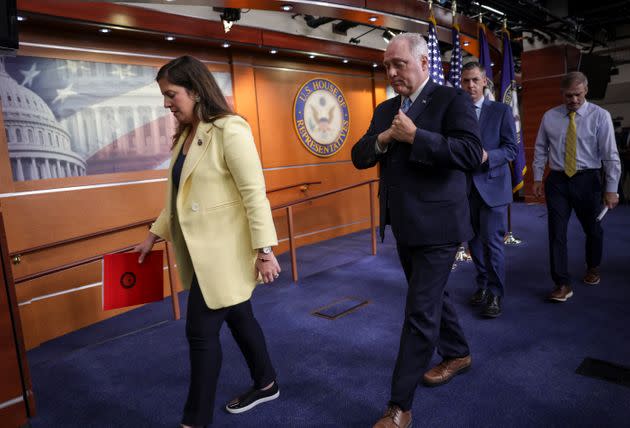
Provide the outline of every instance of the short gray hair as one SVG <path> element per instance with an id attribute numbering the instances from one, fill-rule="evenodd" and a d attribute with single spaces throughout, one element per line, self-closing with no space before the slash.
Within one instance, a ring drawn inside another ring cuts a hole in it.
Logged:
<path id="1" fill-rule="evenodd" d="M 567 89 L 574 84 L 583 84 L 585 88 L 588 88 L 588 80 L 585 74 L 578 71 L 568 72 L 562 79 L 560 84 L 562 91 Z"/>
<path id="2" fill-rule="evenodd" d="M 419 58 L 423 56 L 428 56 L 428 49 L 426 41 L 422 35 L 417 33 L 401 33 L 392 38 L 391 43 L 403 40 L 407 42 L 409 49 L 413 56 Z"/>

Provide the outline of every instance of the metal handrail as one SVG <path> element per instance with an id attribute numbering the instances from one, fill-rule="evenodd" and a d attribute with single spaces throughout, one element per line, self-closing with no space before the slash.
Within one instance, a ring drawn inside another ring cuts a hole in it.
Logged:
<path id="1" fill-rule="evenodd" d="M 97 237 L 103 236 L 122 231 L 150 224 L 154 222 L 155 218 L 136 222 L 99 231 L 49 243 L 16 251 L 9 253 L 9 257 L 12 259 L 23 256 L 27 254 L 49 249 Z M 321 184 L 321 181 L 314 181 L 310 182 L 304 182 L 273 189 L 267 190 L 267 193 L 271 193 L 289 189 L 296 187 L 308 186 L 314 184 Z"/>
<path id="2" fill-rule="evenodd" d="M 268 189 L 266 193 L 268 194 L 280 191 L 287 190 L 292 188 L 299 187 L 301 191 L 305 191 L 308 190 L 308 186 L 316 184 L 322 184 L 322 182 L 320 181 L 315 181 L 311 182 L 304 182 L 272 189 Z"/>
<path id="3" fill-rule="evenodd" d="M 285 208 L 287 212 L 287 217 L 289 240 L 289 249 L 291 261 L 292 273 L 293 282 L 298 282 L 296 246 L 294 232 L 293 213 L 292 208 L 297 205 L 355 188 L 360 187 L 365 185 L 369 185 L 370 217 L 370 223 L 372 247 L 372 254 L 376 256 L 376 241 L 375 220 L 373 196 L 373 191 L 374 183 L 378 182 L 378 179 L 372 179 L 329 191 L 319 194 L 271 207 L 272 211 Z"/>
<path id="4" fill-rule="evenodd" d="M 292 274 L 294 282 L 298 280 L 296 253 L 295 252 L 295 238 L 293 230 L 293 216 L 292 207 L 297 205 L 368 184 L 370 192 L 370 212 L 372 243 L 372 254 L 376 255 L 376 245 L 375 220 L 373 202 L 373 185 L 379 179 L 373 179 L 329 191 L 316 195 L 281 204 L 271 207 L 272 211 L 286 208 L 287 212 L 289 235 L 289 248 L 291 256 Z M 120 253 L 128 251 L 136 246 L 130 246 L 80 260 L 74 262 L 37 272 L 14 279 L 14 283 L 17 284 L 32 280 L 97 261 L 107 254 Z M 154 219 L 109 229 L 103 231 L 51 243 L 51 244 L 31 248 L 17 252 L 11 253 L 12 256 L 19 255 L 29 252 L 33 252 L 51 248 L 66 244 L 104 235 L 118 231 L 153 223 Z M 173 271 L 169 259 L 169 273 Z M 172 294 L 176 294 L 175 292 L 172 284 Z M 161 238 L 155 242 L 162 242 Z M 167 247 L 167 256 L 169 255 Z"/>

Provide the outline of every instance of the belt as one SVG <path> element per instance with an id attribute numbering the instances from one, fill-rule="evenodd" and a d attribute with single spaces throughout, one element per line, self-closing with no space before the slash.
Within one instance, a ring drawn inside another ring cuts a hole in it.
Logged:
<path id="1" fill-rule="evenodd" d="M 600 169 L 591 168 L 587 169 L 583 169 L 577 170 L 575 174 L 573 176 L 591 172 L 599 172 L 602 170 Z M 561 174 L 565 174 L 564 170 L 553 170 L 550 172 L 554 173 Z"/>

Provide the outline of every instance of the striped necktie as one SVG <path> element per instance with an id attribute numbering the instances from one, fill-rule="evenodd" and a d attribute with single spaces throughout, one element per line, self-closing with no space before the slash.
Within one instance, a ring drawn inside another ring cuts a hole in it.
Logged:
<path id="1" fill-rule="evenodd" d="M 401 109 L 403 113 L 407 113 L 412 104 L 412 102 L 410 98 L 406 97 L 403 101 L 402 104 Z"/>
<path id="2" fill-rule="evenodd" d="M 577 170 L 576 165 L 576 151 L 577 137 L 575 121 L 575 112 L 573 111 L 569 113 L 569 122 L 566 133 L 565 155 L 564 164 L 564 168 L 565 174 L 569 177 L 574 176 Z"/>

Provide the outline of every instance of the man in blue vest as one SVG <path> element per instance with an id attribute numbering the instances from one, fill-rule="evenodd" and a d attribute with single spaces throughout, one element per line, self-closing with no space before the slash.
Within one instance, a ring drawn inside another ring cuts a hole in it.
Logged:
<path id="1" fill-rule="evenodd" d="M 478 62 L 469 62 L 462 68 L 462 87 L 471 97 L 475 107 L 481 133 L 481 141 L 484 149 L 482 163 L 472 174 L 472 184 L 469 198 L 472 224 L 475 235 L 469 242 L 469 247 L 477 272 L 476 280 L 477 290 L 470 299 L 472 306 L 482 306 L 482 317 L 493 318 L 500 316 L 505 286 L 504 236 L 507 228 L 507 207 L 512 201 L 512 189 L 509 162 L 516 158 L 518 151 L 515 125 L 511 108 L 507 104 L 490 101 L 484 97 L 484 88 L 487 84 L 485 69 Z"/>

